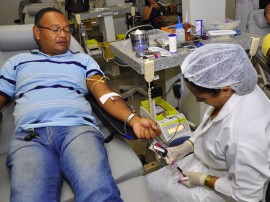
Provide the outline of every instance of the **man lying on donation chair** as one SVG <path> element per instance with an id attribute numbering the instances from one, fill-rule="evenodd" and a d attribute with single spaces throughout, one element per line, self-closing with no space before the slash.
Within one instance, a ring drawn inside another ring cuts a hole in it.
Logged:
<path id="1" fill-rule="evenodd" d="M 27 53 L 22 53 L 12 57 L 1 67 L 0 92 L 0 107 L 2 108 L 9 100 L 14 99 L 16 104 L 14 112 L 14 119 L 16 127 L 14 136 L 7 155 L 7 166 L 10 170 L 11 178 L 11 201 L 59 201 L 63 177 L 69 182 L 76 196 L 76 201 L 122 201 L 118 189 L 112 176 L 103 142 L 104 138 L 99 129 L 93 116 L 91 107 L 85 96 L 89 91 L 104 110 L 116 118 L 130 125 L 138 138 L 154 138 L 161 133 L 152 119 L 142 118 L 133 112 L 118 95 L 110 90 L 105 81 L 105 77 L 99 66 L 89 55 L 82 53 L 74 53 L 68 50 L 71 37 L 68 23 L 63 13 L 55 8 L 46 8 L 41 10 L 36 14 L 33 29 L 33 35 L 40 48 Z"/>

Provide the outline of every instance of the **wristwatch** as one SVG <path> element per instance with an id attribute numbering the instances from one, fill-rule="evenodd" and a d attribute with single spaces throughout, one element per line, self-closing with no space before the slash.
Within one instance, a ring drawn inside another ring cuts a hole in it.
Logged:
<path id="1" fill-rule="evenodd" d="M 215 182 L 214 183 L 215 179 L 214 180 L 213 176 L 209 175 L 207 176 L 206 177 L 204 183 L 204 185 L 206 188 L 214 190 L 214 186 Z"/>
<path id="2" fill-rule="evenodd" d="M 133 112 L 132 111 L 126 119 L 126 123 L 129 125 L 130 122 L 133 117 L 137 115 L 137 114 Z"/>

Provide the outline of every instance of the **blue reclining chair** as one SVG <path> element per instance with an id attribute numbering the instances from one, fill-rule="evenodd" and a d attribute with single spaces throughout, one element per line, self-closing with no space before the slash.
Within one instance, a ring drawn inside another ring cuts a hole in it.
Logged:
<path id="1" fill-rule="evenodd" d="M 247 28 L 248 33 L 250 33 L 252 37 L 253 36 L 260 37 L 262 40 L 265 35 L 266 35 L 270 33 L 270 25 L 266 23 L 266 22 L 264 14 L 264 9 L 258 9 L 256 10 L 251 11 L 248 17 Z M 258 76 L 260 77 L 262 82 L 259 83 L 259 84 L 267 96 L 270 97 L 270 73 L 269 62 L 267 62 L 265 57 L 264 56 L 261 51 L 261 47 L 259 47 L 259 49 L 256 54 L 257 63 L 258 71 Z"/>
<path id="2" fill-rule="evenodd" d="M 146 202 L 150 201 L 146 186 L 142 175 L 143 173 L 143 166 L 136 154 L 129 146 L 126 142 L 118 138 L 113 138 L 109 143 L 105 144 L 113 176 L 120 190 L 123 200 L 127 202 L 135 202 L 139 201 Z M 8 58 L 18 53 L 26 52 L 37 47 L 33 37 L 32 30 L 33 25 L 29 24 L 21 25 L 0 26 L 0 68 L 6 62 Z M 3 117 L 0 126 L 0 192 L 1 202 L 10 202 L 10 182 L 8 170 L 6 167 L 6 157 L 8 148 L 14 132 L 13 111 L 14 107 L 14 103 L 11 103 L 4 107 L 2 111 Z M 61 195 L 61 202 L 70 202 L 75 201 L 74 195 L 68 184 L 64 182 Z M 80 44 L 72 37 L 69 49 L 75 52 L 79 51 L 84 52 Z M 101 130 L 106 137 L 110 135 L 111 131 L 97 118 Z M 92 106 L 94 111 L 95 106 Z"/>
<path id="3" fill-rule="evenodd" d="M 262 53 L 261 50 L 258 50 L 256 54 L 256 59 L 258 71 L 259 78 L 261 78 L 259 85 L 267 96 L 270 98 L 270 66 L 269 62 Z"/>

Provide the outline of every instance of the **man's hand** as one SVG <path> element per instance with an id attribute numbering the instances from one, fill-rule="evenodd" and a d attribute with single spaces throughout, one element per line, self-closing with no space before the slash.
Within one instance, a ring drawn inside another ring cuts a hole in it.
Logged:
<path id="1" fill-rule="evenodd" d="M 141 139 L 144 138 L 149 139 L 153 139 L 160 135 L 161 133 L 161 132 L 157 126 L 157 123 L 151 119 L 147 118 L 142 118 L 138 116 L 135 116 L 130 122 L 130 126 L 132 127 L 134 132 L 137 137 Z"/>

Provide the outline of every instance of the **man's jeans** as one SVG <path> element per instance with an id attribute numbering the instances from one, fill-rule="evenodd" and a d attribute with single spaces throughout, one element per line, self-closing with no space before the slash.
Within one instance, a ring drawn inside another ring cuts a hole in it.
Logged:
<path id="1" fill-rule="evenodd" d="M 36 128 L 35 131 L 39 134 L 39 138 L 34 138 L 28 142 L 23 138 L 29 133 L 26 131 L 16 133 L 10 146 L 7 159 L 7 165 L 11 173 L 11 202 L 49 202 L 60 201 L 60 196 L 63 178 L 70 184 L 76 196 L 76 201 L 81 202 L 103 202 L 107 201 L 114 202 L 122 201 L 117 187 L 111 173 L 105 148 L 103 143 L 104 139 L 101 133 L 94 128 L 89 126 L 76 126 L 74 127 L 50 127 Z"/>

